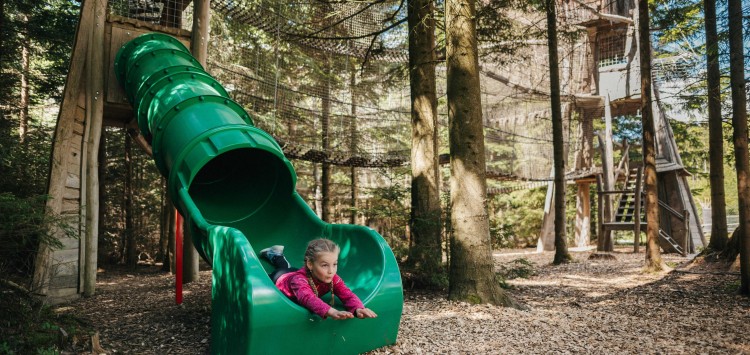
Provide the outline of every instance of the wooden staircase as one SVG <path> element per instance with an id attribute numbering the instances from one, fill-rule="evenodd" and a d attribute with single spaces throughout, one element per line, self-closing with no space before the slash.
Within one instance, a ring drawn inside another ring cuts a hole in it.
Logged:
<path id="1" fill-rule="evenodd" d="M 599 183 L 599 206 L 603 206 L 603 195 L 610 195 L 620 198 L 616 201 L 617 206 L 610 221 L 603 221 L 606 219 L 600 209 L 600 231 L 600 235 L 604 235 L 610 231 L 625 230 L 633 230 L 635 236 L 634 241 L 634 250 L 638 253 L 640 241 L 640 232 L 646 228 L 645 211 L 643 200 L 645 196 L 643 189 L 643 167 L 638 167 L 634 168 L 627 168 L 627 174 L 621 190 L 605 191 L 601 190 L 602 183 Z M 660 245 L 665 252 L 675 252 L 685 255 L 685 248 L 672 238 L 668 232 L 660 226 L 659 231 Z M 660 213 L 671 213 L 676 215 L 679 219 L 687 220 L 687 213 L 681 214 L 675 211 L 660 199 L 659 201 Z"/>

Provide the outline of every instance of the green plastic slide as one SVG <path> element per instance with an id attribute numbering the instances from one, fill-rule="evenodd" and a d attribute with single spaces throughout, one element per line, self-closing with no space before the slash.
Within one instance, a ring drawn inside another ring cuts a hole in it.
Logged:
<path id="1" fill-rule="evenodd" d="M 251 118 L 242 107 L 229 98 L 224 88 L 206 72 L 177 39 L 159 33 L 150 33 L 123 44 L 115 59 L 115 73 L 133 105 L 141 132 L 151 140 L 156 166 L 168 180 L 168 191 L 180 212 L 190 223 L 190 235 L 199 252 L 213 267 L 211 350 L 216 354 L 354 354 L 395 343 L 402 311 L 403 297 L 400 274 L 394 255 L 382 237 L 371 229 L 361 226 L 328 224 L 319 219 L 295 191 L 296 173 L 277 143 L 269 134 L 253 126 Z M 307 241 L 319 237 L 328 237 L 340 245 L 339 274 L 368 307 L 379 315 L 376 319 L 324 320 L 288 299 L 275 286 L 268 276 L 273 266 L 257 257 L 257 251 L 277 243 L 286 246 L 285 253 L 294 265 L 300 268 Z"/>

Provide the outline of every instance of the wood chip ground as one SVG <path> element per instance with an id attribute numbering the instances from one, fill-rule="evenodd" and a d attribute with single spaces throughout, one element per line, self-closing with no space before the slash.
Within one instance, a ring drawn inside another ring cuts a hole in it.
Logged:
<path id="1" fill-rule="evenodd" d="M 632 254 L 624 250 L 614 253 L 617 260 L 589 260 L 590 251 L 572 253 L 576 262 L 558 266 L 549 265 L 554 255 L 550 252 L 538 253 L 527 250 L 509 250 L 494 253 L 497 269 L 518 266 L 520 259 L 531 264 L 535 274 L 528 277 L 509 280 L 511 295 L 531 309 L 526 311 L 492 306 L 450 301 L 442 294 L 424 294 L 406 290 L 404 308 L 398 340 L 395 345 L 373 350 L 371 354 L 738 354 L 750 354 L 750 298 L 738 296 L 734 293 L 739 283 L 739 276 L 724 265 L 702 262 L 688 263 L 688 259 L 677 255 L 664 255 L 665 261 L 677 269 L 670 272 L 646 273 L 642 270 L 644 254 Z M 134 272 L 118 268 L 103 270 L 99 273 L 97 295 L 64 306 L 95 325 L 100 334 L 100 345 L 107 353 L 140 354 L 206 354 L 210 352 L 210 271 L 201 271 L 201 281 L 185 285 L 183 305 L 174 305 L 174 277 L 157 271 L 156 266 L 142 266 Z"/>

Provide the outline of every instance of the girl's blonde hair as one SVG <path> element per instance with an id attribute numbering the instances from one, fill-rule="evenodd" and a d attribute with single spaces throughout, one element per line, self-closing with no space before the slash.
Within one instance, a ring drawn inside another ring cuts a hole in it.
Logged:
<path id="1" fill-rule="evenodd" d="M 323 238 L 319 238 L 313 240 L 309 242 L 307 248 L 305 252 L 304 259 L 305 263 L 310 262 L 314 262 L 318 254 L 325 252 L 339 253 L 340 249 L 338 245 L 332 241 L 328 239 Z"/>

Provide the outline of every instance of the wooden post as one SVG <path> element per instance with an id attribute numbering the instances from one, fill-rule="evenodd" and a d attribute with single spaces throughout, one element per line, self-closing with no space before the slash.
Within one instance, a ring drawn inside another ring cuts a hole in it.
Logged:
<path id="1" fill-rule="evenodd" d="M 548 181 L 547 188 L 542 226 L 538 240 L 537 247 L 537 252 L 550 251 L 554 251 L 555 249 L 554 241 L 555 237 L 554 227 L 555 213 L 554 188 L 554 181 Z M 550 173 L 550 177 L 554 178 L 554 167 Z"/>
<path id="2" fill-rule="evenodd" d="M 596 176 L 597 181 L 597 185 L 598 213 L 598 244 L 597 251 L 603 251 L 600 246 L 602 245 L 603 241 L 605 228 L 604 227 L 604 223 L 609 221 L 605 218 L 605 214 L 603 205 L 604 201 L 603 186 L 602 175 L 600 174 Z"/>
<path id="3" fill-rule="evenodd" d="M 584 247 L 588 246 L 591 236 L 591 213 L 590 186 L 590 182 L 581 182 L 577 184 L 576 207 L 576 218 L 575 239 L 577 247 Z M 581 140 L 581 144 L 575 160 L 575 171 L 592 168 L 592 153 L 591 149 L 593 145 L 593 122 L 591 116 L 586 114 L 586 110 L 580 109 L 578 111 L 581 118 L 579 126 L 579 136 Z"/>
<path id="4" fill-rule="evenodd" d="M 690 240 L 691 236 L 690 229 L 690 213 L 688 209 L 684 209 L 683 218 L 684 216 L 684 221 L 685 235 L 683 245 L 683 251 L 682 255 L 686 257 L 689 252 Z"/>
<path id="5" fill-rule="evenodd" d="M 92 26 L 87 54 L 86 65 L 88 69 L 86 85 L 86 138 L 84 139 L 85 151 L 84 169 L 86 178 L 85 189 L 85 248 L 83 292 L 84 296 L 93 296 L 95 291 L 97 267 L 99 211 L 99 198 L 98 155 L 103 119 L 104 83 L 104 28 L 107 4 L 106 0 L 95 0 L 94 13 L 94 26 Z"/>
<path id="6" fill-rule="evenodd" d="M 209 32 L 210 8 L 210 0 L 195 0 L 191 45 L 191 52 L 196 59 L 204 68 L 206 67 Z M 187 283 L 199 280 L 199 256 L 192 240 L 193 236 L 191 235 L 189 226 L 183 226 L 184 237 L 183 256 L 183 269 L 184 273 L 183 278 L 183 283 Z M 189 218 L 185 218 L 184 221 L 189 221 Z"/>
<path id="7" fill-rule="evenodd" d="M 577 184 L 576 213 L 575 236 L 576 247 L 587 247 L 591 235 L 590 224 L 591 224 L 590 217 L 590 183 L 588 182 L 582 182 Z"/>
<path id="8" fill-rule="evenodd" d="M 210 16 L 210 0 L 194 0 L 194 10 L 191 44 L 190 48 L 191 52 L 198 62 L 205 67 L 207 59 L 207 54 L 209 34 L 210 30 L 209 26 Z"/>
<path id="9" fill-rule="evenodd" d="M 598 136 L 599 144 L 601 149 L 603 165 L 602 165 L 603 173 L 600 178 L 600 191 L 607 192 L 614 190 L 613 175 L 613 163 L 610 151 L 606 150 L 606 139 L 600 131 Z M 612 222 L 612 212 L 611 193 L 600 194 L 600 202 L 599 207 L 600 211 L 601 223 Z M 611 231 L 602 228 L 602 233 L 598 236 L 597 251 L 613 251 L 613 245 L 611 235 Z"/>

